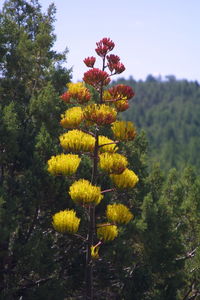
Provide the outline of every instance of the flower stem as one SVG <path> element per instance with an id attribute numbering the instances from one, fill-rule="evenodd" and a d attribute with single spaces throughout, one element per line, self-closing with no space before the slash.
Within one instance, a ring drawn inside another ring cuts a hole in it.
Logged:
<path id="1" fill-rule="evenodd" d="M 96 225 L 95 224 L 95 205 L 91 204 L 89 208 L 89 215 L 88 236 L 87 244 L 86 261 L 86 300 L 93 300 L 93 263 L 91 255 L 91 248 L 94 242 L 95 230 Z M 96 128 L 95 137 L 95 145 L 93 159 L 93 166 L 91 182 L 94 186 L 96 184 L 97 176 L 98 155 L 99 141 L 99 130 L 100 129 Z"/>

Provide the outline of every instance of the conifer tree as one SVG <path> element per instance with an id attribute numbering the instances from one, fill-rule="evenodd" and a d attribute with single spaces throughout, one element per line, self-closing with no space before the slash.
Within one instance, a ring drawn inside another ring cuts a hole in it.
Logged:
<path id="1" fill-rule="evenodd" d="M 1 154 L 0 159 L 0 233 L 1 237 L 0 246 L 0 286 L 2 299 L 16 299 L 28 293 L 30 289 L 48 281 L 49 267 L 48 257 L 50 237 L 45 228 L 46 218 L 51 210 L 52 199 L 61 194 L 59 187 L 54 180 L 47 175 L 44 169 L 44 161 L 56 150 L 55 141 L 59 127 L 55 121 L 59 116 L 63 105 L 59 99 L 59 95 L 63 90 L 63 83 L 70 80 L 70 71 L 62 67 L 62 62 L 66 60 L 66 53 L 57 53 L 51 49 L 56 38 L 53 32 L 53 25 L 55 18 L 55 8 L 52 4 L 46 13 L 42 13 L 41 8 L 37 0 L 9 0 L 4 3 L 0 16 L 0 110 L 1 114 L 0 129 L 1 136 L 0 147 Z"/>

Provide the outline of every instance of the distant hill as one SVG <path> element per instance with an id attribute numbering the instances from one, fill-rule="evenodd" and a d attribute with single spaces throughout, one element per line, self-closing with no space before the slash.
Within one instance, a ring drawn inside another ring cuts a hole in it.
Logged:
<path id="1" fill-rule="evenodd" d="M 178 80 L 173 76 L 166 76 L 164 81 L 149 74 L 145 81 L 136 81 L 131 78 L 128 80 L 120 79 L 116 82 L 130 85 L 134 88 L 136 95 L 130 105 L 130 109 L 122 114 L 122 118 L 126 120 L 130 120 L 134 122 L 139 130 L 143 129 L 146 131 L 149 142 L 150 162 L 159 162 L 161 166 L 164 170 L 174 167 L 181 169 L 187 165 L 194 165 L 199 171 L 200 167 L 200 86 L 198 82 L 190 82 L 186 80 Z"/>

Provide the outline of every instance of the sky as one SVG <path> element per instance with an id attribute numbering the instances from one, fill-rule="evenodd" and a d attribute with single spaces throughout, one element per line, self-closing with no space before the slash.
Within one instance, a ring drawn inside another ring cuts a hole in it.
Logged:
<path id="1" fill-rule="evenodd" d="M 195 80 L 200 81 L 200 0 L 103 0 L 99 1 L 91 0 L 54 0 L 57 9 L 55 27 L 55 32 L 57 36 L 57 40 L 54 47 L 58 51 L 63 51 L 66 47 L 69 49 L 67 67 L 73 67 L 73 81 L 75 82 L 82 79 L 84 72 L 88 70 L 84 64 L 83 59 L 89 56 L 96 56 L 95 49 L 97 42 L 104 37 L 109 37 L 116 45 L 112 53 L 118 55 L 125 66 L 126 70 L 118 76 L 128 78 L 131 76 L 135 79 L 145 79 L 148 74 L 165 77 L 167 75 L 174 75 L 179 79 Z M 52 0 L 39 0 L 44 12 Z M 98 64 L 94 67 L 101 67 Z"/>

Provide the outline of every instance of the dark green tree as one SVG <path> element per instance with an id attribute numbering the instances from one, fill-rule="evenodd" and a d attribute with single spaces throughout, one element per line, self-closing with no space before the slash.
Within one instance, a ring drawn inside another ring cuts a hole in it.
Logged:
<path id="1" fill-rule="evenodd" d="M 64 190 L 60 187 L 64 184 L 64 180 L 58 183 L 49 176 L 45 170 L 45 163 L 51 154 L 57 152 L 57 136 L 60 129 L 57 121 L 62 110 L 62 105 L 58 95 L 63 91 L 64 84 L 70 80 L 71 70 L 61 66 L 66 60 L 67 50 L 63 53 L 57 53 L 52 49 L 55 39 L 53 28 L 55 17 L 55 5 L 50 5 L 46 13 L 41 12 L 41 7 L 37 0 L 11 0 L 5 2 L 0 13 L 0 109 L 1 113 L 0 130 L 1 135 L 0 148 L 0 232 L 1 236 L 0 247 L 0 287 L 2 299 L 17 299 L 23 296 L 27 299 L 31 299 L 34 291 L 37 299 L 46 299 L 43 284 L 51 281 L 52 296 L 47 299 L 57 299 L 53 292 L 57 276 L 54 266 L 59 259 L 56 255 L 56 250 L 52 248 L 52 239 L 49 228 L 50 216 L 54 210 L 56 205 L 62 207 L 62 201 L 64 197 Z M 37 288 L 37 292 L 33 289 Z"/>

